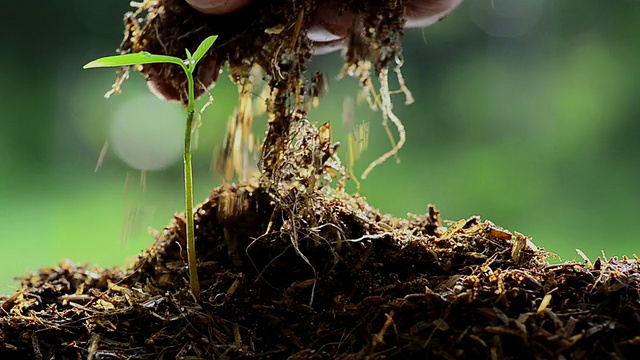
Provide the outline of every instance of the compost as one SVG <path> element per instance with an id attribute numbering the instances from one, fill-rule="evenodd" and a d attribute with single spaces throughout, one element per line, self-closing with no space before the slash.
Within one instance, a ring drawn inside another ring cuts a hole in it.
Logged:
<path id="1" fill-rule="evenodd" d="M 196 359 L 627 359 L 640 358 L 640 268 L 637 257 L 553 264 L 548 261 L 551 254 L 535 246 L 528 237 L 476 217 L 444 222 L 435 206 L 425 204 L 425 213 L 404 219 L 382 214 L 361 197 L 344 191 L 345 170 L 337 159 L 328 124 L 319 127 L 309 120 L 303 108 L 311 95 L 306 65 L 314 46 L 304 35 L 317 2 L 297 0 L 256 2 L 237 14 L 213 18 L 198 14 L 177 0 L 144 1 L 125 17 L 125 35 L 120 52 L 146 51 L 180 56 L 212 33 L 220 36 L 197 75 L 205 90 L 219 75 L 224 64 L 240 88 L 252 81 L 253 68 L 259 68 L 269 86 L 269 126 L 260 161 L 261 177 L 234 184 L 221 185 L 195 209 L 196 247 L 202 294 L 197 300 L 190 290 L 186 260 L 184 214 L 176 214 L 129 270 L 79 266 L 66 261 L 22 278 L 20 289 L 11 296 L 0 298 L 0 359 Z M 399 38 L 402 33 L 402 1 L 370 1 L 342 1 L 344 9 L 364 15 L 366 32 L 352 38 L 345 54 L 345 72 L 361 79 L 364 88 L 372 89 L 372 74 L 384 74 L 389 62 L 400 56 Z M 169 99 L 183 101 L 184 80 L 177 69 L 161 66 L 146 66 L 138 69 Z M 114 89 L 118 89 L 128 70 L 123 69 Z"/>

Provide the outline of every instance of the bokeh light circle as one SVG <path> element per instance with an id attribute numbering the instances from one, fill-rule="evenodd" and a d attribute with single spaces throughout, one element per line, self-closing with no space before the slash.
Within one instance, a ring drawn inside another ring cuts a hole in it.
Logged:
<path id="1" fill-rule="evenodd" d="M 175 104 L 165 103 L 150 95 L 134 97 L 122 104 L 114 113 L 110 123 L 109 140 L 114 153 L 124 162 L 131 167 L 138 170 L 161 170 L 173 164 L 181 158 L 184 137 L 185 115 L 181 108 Z"/>
<path id="2" fill-rule="evenodd" d="M 489 36 L 508 38 L 513 38 L 522 36 L 530 32 L 539 21 L 541 16 L 544 5 L 544 0 L 475 0 L 469 3 L 470 16 L 477 26 L 484 30 Z"/>

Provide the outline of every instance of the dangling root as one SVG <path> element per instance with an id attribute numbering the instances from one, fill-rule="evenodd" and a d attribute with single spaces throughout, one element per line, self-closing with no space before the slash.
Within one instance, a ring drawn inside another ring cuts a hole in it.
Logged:
<path id="1" fill-rule="evenodd" d="M 374 111 L 381 108 L 383 115 L 382 125 L 386 133 L 393 148 L 397 147 L 395 140 L 388 125 L 387 120 L 388 116 L 384 110 L 385 105 L 381 99 L 382 94 L 378 96 L 370 76 L 371 62 L 369 61 L 359 61 L 358 63 L 348 66 L 343 69 L 342 74 L 347 73 L 351 76 L 360 78 L 362 90 L 359 96 L 359 100 L 365 98 L 370 108 Z M 396 150 L 396 162 L 399 163 L 400 161 Z M 387 93 L 390 97 L 391 92 L 387 91 Z"/>
<path id="2" fill-rule="evenodd" d="M 398 80 L 400 88 L 398 91 L 403 93 L 405 96 L 405 105 L 409 105 L 413 104 L 415 100 L 411 92 L 406 85 L 406 83 L 401 71 L 404 61 L 402 54 L 395 57 L 396 66 L 394 67 L 394 71 Z"/>
<path id="3" fill-rule="evenodd" d="M 393 148 L 386 153 L 382 155 L 374 161 L 366 168 L 361 177 L 365 179 L 374 168 L 384 162 L 392 156 L 396 156 L 398 152 L 403 146 L 406 141 L 406 134 L 404 126 L 398 117 L 393 112 L 388 83 L 388 69 L 383 68 L 380 73 L 379 77 L 380 81 L 380 94 L 381 104 L 380 108 L 383 115 L 383 125 L 387 130 L 388 128 L 386 121 L 389 119 L 393 122 L 397 129 L 399 134 L 399 142 L 393 146 Z"/>

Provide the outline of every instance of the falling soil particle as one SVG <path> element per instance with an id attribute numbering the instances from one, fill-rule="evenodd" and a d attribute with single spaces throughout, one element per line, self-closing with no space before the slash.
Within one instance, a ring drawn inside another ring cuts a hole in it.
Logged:
<path id="1" fill-rule="evenodd" d="M 402 219 L 382 214 L 360 197 L 347 194 L 341 185 L 331 187 L 332 175 L 345 173 L 335 155 L 328 124 L 319 128 L 309 122 L 299 101 L 305 98 L 305 62 L 312 54 L 312 45 L 304 35 L 316 1 L 258 1 L 235 15 L 213 19 L 194 12 L 177 0 L 145 1 L 135 13 L 128 14 L 122 52 L 143 50 L 177 56 L 212 33 L 221 36 L 197 76 L 206 88 L 217 77 L 221 65 L 227 63 L 240 84 L 255 64 L 263 70 L 273 91 L 268 104 L 270 124 L 261 162 L 261 180 L 217 187 L 195 211 L 195 234 L 202 294 L 197 302 L 189 288 L 186 256 L 184 215 L 177 215 L 129 270 L 90 268 L 65 262 L 21 279 L 21 288 L 9 297 L 0 298 L 0 358 L 5 359 L 196 359 L 627 359 L 640 358 L 640 266 L 637 258 L 548 264 L 549 253 L 535 246 L 527 236 L 510 232 L 477 217 L 444 224 L 434 206 L 427 206 L 425 214 Z M 366 28 L 376 29 L 351 42 L 345 66 L 359 66 L 368 61 L 375 73 L 383 74 L 388 61 L 399 54 L 398 41 L 402 27 L 402 1 L 346 1 L 342 7 L 363 14 L 389 14 L 365 19 Z M 177 69 L 150 66 L 140 69 L 167 96 L 182 102 L 183 84 Z"/>

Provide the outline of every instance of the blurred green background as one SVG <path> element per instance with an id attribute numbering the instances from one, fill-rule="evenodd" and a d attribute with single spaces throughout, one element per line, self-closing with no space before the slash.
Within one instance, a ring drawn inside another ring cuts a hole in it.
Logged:
<path id="1" fill-rule="evenodd" d="M 423 30 L 409 30 L 405 37 L 404 74 L 417 102 L 405 108 L 401 95 L 395 98 L 395 109 L 407 128 L 408 142 L 400 154 L 401 165 L 389 160 L 362 182 L 362 194 L 383 211 L 399 216 L 425 212 L 428 203 L 436 204 L 447 220 L 479 215 L 509 229 L 531 235 L 536 243 L 566 259 L 576 258 L 576 247 L 594 259 L 604 251 L 607 256 L 637 253 L 636 223 L 640 208 L 640 80 L 639 2 L 627 1 L 469 0 L 442 23 Z M 10 293 L 17 285 L 11 278 L 45 266 L 54 266 L 63 259 L 106 266 L 123 265 L 152 242 L 148 227 L 161 229 L 183 205 L 181 165 L 182 111 L 176 104 L 165 104 L 148 93 L 142 77 L 135 73 L 123 87 L 123 95 L 103 99 L 114 77 L 113 70 L 82 71 L 82 64 L 97 57 L 113 54 L 121 39 L 123 13 L 129 9 L 128 1 L 71 1 L 61 2 L 15 2 L 0 15 L 2 47 L 0 89 L 0 293 Z M 214 91 L 215 103 L 205 112 L 195 159 L 196 199 L 202 199 L 222 180 L 209 169 L 236 101 L 236 90 L 224 75 Z M 338 53 L 314 58 L 313 68 L 326 72 L 331 87 L 320 108 L 311 113 L 312 122 L 333 121 L 336 139 L 344 143 L 341 120 L 343 97 L 357 94 L 357 82 L 352 79 L 334 80 L 341 67 Z M 358 173 L 391 145 L 380 125 L 381 115 L 359 105 L 355 119 L 371 123 L 370 148 L 356 165 Z M 110 146 L 101 170 L 93 172 L 102 147 L 108 139 Z M 140 169 L 146 169 L 146 189 L 140 188 Z M 258 119 L 257 129 L 264 129 L 264 119 Z"/>

